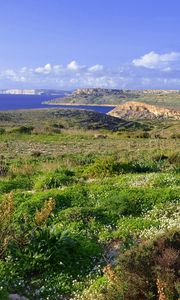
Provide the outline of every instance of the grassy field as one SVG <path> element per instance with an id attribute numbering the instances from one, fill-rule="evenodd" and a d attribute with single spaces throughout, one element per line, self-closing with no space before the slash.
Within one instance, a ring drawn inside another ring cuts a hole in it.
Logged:
<path id="1" fill-rule="evenodd" d="M 48 110 L 5 112 L 0 112 L 0 299 L 7 300 L 9 294 L 21 294 L 32 300 L 48 299 L 101 300 L 135 300 L 158 299 L 159 293 L 167 299 L 178 300 L 180 291 L 179 264 L 180 230 L 179 226 L 180 208 L 179 204 L 180 196 L 180 176 L 179 172 L 180 162 L 180 142 L 177 121 L 149 123 L 127 122 L 91 112 L 83 112 L 52 109 Z"/>

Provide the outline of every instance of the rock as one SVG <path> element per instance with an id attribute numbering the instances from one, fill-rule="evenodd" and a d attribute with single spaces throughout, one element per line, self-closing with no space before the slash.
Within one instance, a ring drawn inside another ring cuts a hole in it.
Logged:
<path id="1" fill-rule="evenodd" d="M 180 120 L 180 111 L 166 108 L 162 108 L 144 103 L 132 101 L 131 101 L 124 104 L 118 106 L 107 114 L 118 118 L 127 119 L 147 119 L 151 120 L 156 119 L 162 120 L 161 119 L 173 118 L 172 119 Z"/>
<path id="2" fill-rule="evenodd" d="M 114 89 L 110 89 L 94 88 L 83 88 L 81 89 L 76 89 L 71 95 L 71 97 L 76 96 L 83 95 L 81 96 L 86 95 L 94 95 L 98 96 L 107 95 L 119 95 L 123 94 L 123 90 Z"/>
<path id="3" fill-rule="evenodd" d="M 93 136 L 97 139 L 103 139 L 107 138 L 107 135 L 101 134 L 95 134 L 95 136 Z"/>

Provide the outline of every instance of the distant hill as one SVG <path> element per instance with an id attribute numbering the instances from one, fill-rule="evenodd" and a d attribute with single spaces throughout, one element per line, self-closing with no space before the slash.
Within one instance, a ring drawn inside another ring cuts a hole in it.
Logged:
<path id="1" fill-rule="evenodd" d="M 10 111 L 0 111 L 0 127 L 7 126 L 11 127 L 16 126 L 25 126 L 30 125 L 35 126 L 53 126 L 56 128 L 70 128 L 93 129 L 91 130 L 98 129 L 116 131 L 121 130 L 142 129 L 146 127 L 146 126 L 134 121 L 128 121 L 108 115 L 93 111 L 89 110 L 67 109 L 62 109 L 53 108 L 49 109 L 24 110 Z"/>
<path id="2" fill-rule="evenodd" d="M 67 96 L 63 98 L 57 98 L 50 101 L 45 102 L 51 104 L 74 104 L 97 105 L 118 105 L 123 104 L 130 101 L 143 102 L 152 105 L 156 105 L 163 108 L 180 109 L 180 90 L 133 90 L 111 89 L 89 88 L 83 89 L 78 89 L 73 92 Z"/>
<path id="3" fill-rule="evenodd" d="M 166 108 L 161 108 L 157 106 L 151 105 L 145 103 L 135 102 L 132 101 L 118 106 L 107 114 L 115 117 L 122 118 L 128 120 L 150 120 L 159 119 L 157 120 L 169 119 L 180 120 L 180 111 Z"/>

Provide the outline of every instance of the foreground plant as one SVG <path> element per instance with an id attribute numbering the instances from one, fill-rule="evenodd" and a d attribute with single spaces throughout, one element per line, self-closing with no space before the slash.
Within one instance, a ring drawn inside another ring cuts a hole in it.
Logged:
<path id="1" fill-rule="evenodd" d="M 179 300 L 179 288 L 178 288 L 180 281 L 179 273 L 180 263 L 180 232 L 172 231 L 156 238 L 151 241 L 143 241 L 138 245 L 131 248 L 131 249 L 120 254 L 118 263 L 115 268 L 111 265 L 107 265 L 103 270 L 103 277 L 94 280 L 90 286 L 84 290 L 82 294 L 77 295 L 74 299 L 89 300 L 87 299 L 106 300 L 148 300 L 152 299 L 167 300 Z"/>

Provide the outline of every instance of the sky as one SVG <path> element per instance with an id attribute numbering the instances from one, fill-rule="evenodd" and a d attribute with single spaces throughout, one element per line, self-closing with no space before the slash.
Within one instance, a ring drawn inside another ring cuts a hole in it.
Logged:
<path id="1" fill-rule="evenodd" d="M 71 90 L 75 88 L 92 87 L 135 89 L 180 89 L 180 14 L 180 0 L 5 0 L 0 0 L 0 89 L 15 88 L 50 88 Z"/>

